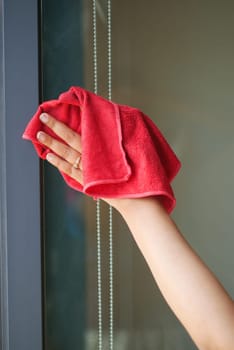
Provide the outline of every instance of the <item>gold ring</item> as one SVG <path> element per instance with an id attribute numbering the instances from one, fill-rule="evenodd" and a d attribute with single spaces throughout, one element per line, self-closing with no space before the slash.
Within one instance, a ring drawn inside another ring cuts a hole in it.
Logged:
<path id="1" fill-rule="evenodd" d="M 78 169 L 80 164 L 81 159 L 81 155 L 79 156 L 78 156 L 73 165 L 74 168 Z"/>

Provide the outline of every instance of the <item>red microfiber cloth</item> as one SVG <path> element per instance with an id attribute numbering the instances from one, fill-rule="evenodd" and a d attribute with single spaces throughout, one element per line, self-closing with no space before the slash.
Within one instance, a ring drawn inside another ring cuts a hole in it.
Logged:
<path id="1" fill-rule="evenodd" d="M 81 135 L 82 147 L 83 185 L 62 172 L 62 175 L 69 186 L 73 188 L 96 198 L 128 198 L 152 196 L 159 196 L 166 210 L 171 213 L 175 205 L 175 198 L 170 183 L 177 173 L 181 165 L 175 154 L 155 124 L 138 109 L 131 107 L 114 103 L 80 87 L 72 87 L 66 92 L 61 94 L 58 99 L 45 102 L 41 104 L 24 131 L 23 138 L 31 140 L 39 156 L 44 160 L 50 150 L 39 142 L 36 137 L 38 131 L 42 130 L 59 140 L 59 137 L 39 120 L 40 113 L 46 112 L 62 122 Z"/>

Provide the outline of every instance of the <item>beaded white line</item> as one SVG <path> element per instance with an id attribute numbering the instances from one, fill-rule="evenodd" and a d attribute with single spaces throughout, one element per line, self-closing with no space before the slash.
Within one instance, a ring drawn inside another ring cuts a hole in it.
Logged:
<path id="1" fill-rule="evenodd" d="M 97 200 L 96 207 L 96 219 L 97 241 L 97 273 L 98 295 L 98 350 L 102 350 L 102 338 L 103 334 L 102 317 L 102 284 L 101 243 L 101 215 L 100 200 Z M 109 206 L 109 349 L 113 350 L 113 309 L 114 311 L 113 302 L 113 211 L 111 206 Z M 111 0 L 107 0 L 107 58 L 108 66 L 107 81 L 108 99 L 111 100 L 112 96 L 112 58 L 111 54 L 112 50 L 111 33 Z M 98 69 L 97 38 L 97 31 L 96 8 L 96 0 L 93 0 L 93 75 L 94 93 L 98 94 Z"/>
<path id="2" fill-rule="evenodd" d="M 109 206 L 109 350 L 113 350 L 114 344 L 114 324 L 113 319 L 114 313 L 113 290 L 113 211 L 111 206 Z M 112 98 L 112 34 L 112 20 L 111 22 L 112 13 L 111 0 L 107 0 L 107 53 L 108 71 L 107 75 L 108 75 L 107 79 L 108 89 L 108 99 L 111 100 Z"/>
<path id="3" fill-rule="evenodd" d="M 112 23 L 111 19 L 112 15 L 111 0 L 107 0 L 107 46 L 108 72 L 108 79 L 107 77 L 108 85 L 108 99 L 111 100 L 112 98 Z"/>
<path id="4" fill-rule="evenodd" d="M 102 276 L 101 245 L 101 221 L 100 202 L 99 198 L 96 202 L 96 229 L 97 251 L 97 290 L 98 324 L 98 350 L 102 350 L 102 336 L 103 332 L 102 317 Z M 98 66 L 97 61 L 98 63 L 97 57 L 98 59 L 97 52 L 97 31 L 96 8 L 96 0 L 93 0 L 93 85 L 94 93 L 97 94 L 98 90 Z"/>
<path id="5" fill-rule="evenodd" d="M 93 0 L 93 83 L 94 93 L 97 94 L 98 90 L 98 76 L 97 59 L 97 30 L 96 11 L 96 0 Z"/>
<path id="6" fill-rule="evenodd" d="M 109 206 L 109 350 L 113 350 L 114 342 L 113 316 L 114 316 L 113 295 L 113 228 L 113 217 L 112 208 L 113 207 Z"/>
<path id="7" fill-rule="evenodd" d="M 98 346 L 98 350 L 102 350 L 102 335 L 103 331 L 102 320 L 102 268 L 101 270 L 102 265 L 101 248 L 101 217 L 100 204 L 100 200 L 98 199 L 96 203 L 96 219 L 97 239 L 97 279 L 98 299 Z"/>

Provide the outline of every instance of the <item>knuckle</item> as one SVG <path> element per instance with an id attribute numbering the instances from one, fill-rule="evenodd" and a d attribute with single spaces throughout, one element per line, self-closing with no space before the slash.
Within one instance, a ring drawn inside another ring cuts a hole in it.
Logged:
<path id="1" fill-rule="evenodd" d="M 44 144 L 51 148 L 52 142 L 52 140 L 50 136 L 46 134 L 44 136 Z"/>
<path id="2" fill-rule="evenodd" d="M 69 160 L 71 157 L 70 158 L 71 152 L 69 148 L 65 146 L 62 151 L 62 157 L 67 160 Z"/>
<path id="3" fill-rule="evenodd" d="M 49 127 L 52 129 L 56 128 L 55 127 L 55 123 L 56 125 L 55 119 L 51 116 L 50 115 L 48 122 Z"/>
<path id="4" fill-rule="evenodd" d="M 73 167 L 72 166 L 70 170 L 71 170 L 70 176 L 74 178 L 74 179 L 79 181 L 80 179 L 80 170 Z"/>
<path id="5" fill-rule="evenodd" d="M 64 134 L 64 138 L 68 144 L 72 143 L 74 139 L 74 134 L 73 136 L 72 132 L 70 132 L 66 131 Z"/>
<path id="6" fill-rule="evenodd" d="M 61 170 L 62 171 L 68 175 L 70 176 L 71 174 L 71 170 L 69 164 L 61 161 L 60 163 L 60 167 L 59 167 Z"/>

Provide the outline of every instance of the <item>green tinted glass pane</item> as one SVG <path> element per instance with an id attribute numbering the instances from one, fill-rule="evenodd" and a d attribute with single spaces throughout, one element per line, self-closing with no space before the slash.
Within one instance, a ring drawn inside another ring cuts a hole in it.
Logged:
<path id="1" fill-rule="evenodd" d="M 84 333 L 86 320 L 85 316 L 86 312 L 85 269 L 85 224 L 83 210 L 83 196 L 67 186 L 59 173 L 45 162 L 43 168 L 44 194 L 43 199 L 44 243 L 44 300 L 45 346 L 46 350 L 84 349 Z M 82 85 L 83 81 L 83 64 L 82 42 L 81 1 L 55 1 L 48 0 L 41 2 L 41 68 L 42 100 L 58 98 L 59 93 L 67 89 L 72 85 Z"/>
<path id="2" fill-rule="evenodd" d="M 232 229 L 234 224 L 232 210 L 234 168 L 231 160 L 233 145 L 233 75 L 232 64 L 234 57 L 233 37 L 234 33 L 233 16 L 234 5 L 200 1 L 127 1 L 113 1 L 113 46 L 113 101 L 138 107 L 151 117 L 160 128 L 182 161 L 183 169 L 174 182 L 174 189 L 178 199 L 178 204 L 173 216 L 186 237 L 195 249 L 212 268 L 230 293 L 234 296 L 234 286 L 231 272 L 234 268 L 232 254 L 233 240 Z M 56 170 L 45 164 L 44 173 L 44 187 L 45 297 L 45 334 L 46 350 L 92 350 L 97 349 L 97 306 L 95 202 L 68 188 Z M 195 346 L 165 302 L 121 217 L 114 212 L 114 343 L 117 350 L 194 350 Z M 44 0 L 42 4 L 42 74 L 43 99 L 53 98 L 73 84 L 93 90 L 92 23 L 92 1 L 59 1 Z M 107 97 L 106 10 L 106 1 L 100 0 L 97 8 L 98 42 L 99 93 Z M 102 204 L 103 294 L 103 306 L 104 350 L 108 347 L 108 207 Z"/>

